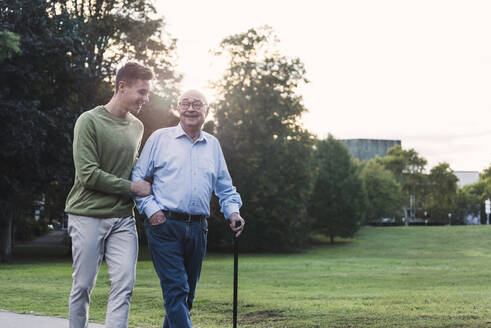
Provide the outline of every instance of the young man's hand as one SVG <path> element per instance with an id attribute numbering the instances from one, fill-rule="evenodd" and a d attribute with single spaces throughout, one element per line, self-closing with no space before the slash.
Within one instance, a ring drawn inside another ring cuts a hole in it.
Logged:
<path id="1" fill-rule="evenodd" d="M 130 187 L 131 192 L 135 194 L 137 196 L 143 197 L 148 196 L 152 194 L 152 189 L 151 185 L 148 181 L 144 180 L 138 180 L 140 181 L 132 182 L 131 185 L 131 189 Z"/>

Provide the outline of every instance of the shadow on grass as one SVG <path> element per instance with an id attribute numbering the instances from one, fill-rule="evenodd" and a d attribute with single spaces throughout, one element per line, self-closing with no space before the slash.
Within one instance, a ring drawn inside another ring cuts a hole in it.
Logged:
<path id="1" fill-rule="evenodd" d="M 71 251 L 69 247 L 13 247 L 13 264 L 21 264 L 51 262 L 72 262 Z M 315 234 L 310 236 L 309 241 L 306 247 L 295 250 L 280 252 L 246 252 L 240 251 L 241 254 L 245 254 L 261 256 L 292 254 L 307 252 L 313 247 L 321 246 L 326 247 L 340 247 L 355 244 L 357 240 L 346 238 L 335 238 L 335 243 L 331 245 L 329 237 L 322 234 Z M 151 261 L 151 257 L 146 244 L 144 244 L 139 246 L 139 250 L 138 261 Z M 228 249 L 215 249 L 206 251 L 208 254 L 214 256 L 228 256 L 233 255 L 233 248 Z"/>
<path id="2" fill-rule="evenodd" d="M 19 248 L 13 247 L 13 259 L 12 264 L 25 264 L 29 263 L 50 262 L 60 262 L 71 261 L 71 252 L 70 248 L 66 247 L 17 247 Z"/>
<path id="3" fill-rule="evenodd" d="M 281 309 L 261 308 L 264 307 L 258 304 L 249 303 L 245 304 L 239 304 L 238 313 L 238 324 L 255 325 L 262 323 L 283 321 L 287 319 L 286 311 Z M 211 312 L 219 314 L 230 314 L 231 306 L 230 302 L 224 302 L 216 301 L 212 302 L 201 299 L 198 308 L 206 308 L 206 312 Z"/>
<path id="4" fill-rule="evenodd" d="M 284 319 L 283 315 L 283 311 L 279 310 L 264 310 L 260 311 L 256 311 L 245 314 L 243 317 L 238 320 L 239 323 L 244 324 L 254 324 L 275 321 L 279 321 Z"/>
<path id="5" fill-rule="evenodd" d="M 325 246 L 329 246 L 333 247 L 346 245 L 355 243 L 356 240 L 353 238 L 344 238 L 338 237 L 334 238 L 334 243 L 332 244 L 329 237 L 323 234 L 312 234 L 309 238 L 309 243 L 314 246 L 318 246 L 320 245 Z"/>
<path id="6" fill-rule="evenodd" d="M 50 262 L 72 262 L 71 249 L 67 247 L 13 247 L 13 259 L 12 264 L 26 264 Z M 151 261 L 151 258 L 147 246 L 139 246 L 139 254 L 138 261 Z"/>

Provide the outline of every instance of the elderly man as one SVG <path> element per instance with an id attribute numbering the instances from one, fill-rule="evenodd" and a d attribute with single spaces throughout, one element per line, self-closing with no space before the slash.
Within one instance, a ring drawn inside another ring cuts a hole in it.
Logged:
<path id="1" fill-rule="evenodd" d="M 229 175 L 220 144 L 216 138 L 201 129 L 208 111 L 208 104 L 204 95 L 195 89 L 184 93 L 179 99 L 178 105 L 180 122 L 177 126 L 158 130 L 152 134 L 146 143 L 132 174 L 132 181 L 153 178 L 153 195 L 146 197 L 136 197 L 136 203 L 139 211 L 146 214 L 145 226 L 150 252 L 155 269 L 159 277 L 163 294 L 166 316 L 163 324 L 163 328 L 192 328 L 190 313 L 206 250 L 207 224 L 206 218 L 210 213 L 210 201 L 213 190 L 219 198 L 221 210 L 229 221 L 231 229 L 238 235 L 242 232 L 245 222 L 238 212 L 242 203 Z"/>
<path id="2" fill-rule="evenodd" d="M 131 295 L 133 290 L 138 249 L 138 239 L 133 213 L 134 203 L 130 196 L 130 192 L 136 195 L 143 196 L 151 195 L 151 184 L 144 180 L 130 182 L 131 170 L 135 164 L 143 133 L 143 124 L 133 115 L 138 113 L 148 98 L 153 73 L 149 68 L 130 62 L 117 71 L 115 92 L 109 103 L 103 106 L 98 106 L 84 113 L 78 118 L 74 129 L 73 152 L 75 171 L 74 185 L 67 198 L 65 210 L 68 214 L 68 231 L 72 241 L 73 271 L 73 283 L 70 295 L 69 314 L 69 328 L 86 328 L 88 323 L 88 311 L 91 291 L 94 286 L 101 263 L 104 256 L 108 265 L 111 286 L 106 315 L 106 327 L 127 327 Z"/>

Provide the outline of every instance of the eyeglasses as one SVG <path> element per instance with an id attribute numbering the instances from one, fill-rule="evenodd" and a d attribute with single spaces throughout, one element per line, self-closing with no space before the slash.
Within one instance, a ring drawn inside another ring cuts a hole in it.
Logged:
<path id="1" fill-rule="evenodd" d="M 191 105 L 193 109 L 198 111 L 202 109 L 204 106 L 204 104 L 203 103 L 199 101 L 196 101 L 192 103 L 188 102 L 181 102 L 178 104 L 180 109 L 185 110 L 189 109 L 189 108 Z"/>

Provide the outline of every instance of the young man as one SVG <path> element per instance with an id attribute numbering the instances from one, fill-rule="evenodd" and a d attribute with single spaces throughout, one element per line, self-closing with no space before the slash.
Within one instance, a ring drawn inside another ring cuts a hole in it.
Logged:
<path id="1" fill-rule="evenodd" d="M 66 201 L 65 210 L 68 214 L 68 232 L 72 240 L 73 272 L 73 283 L 70 295 L 69 312 L 69 328 L 87 328 L 90 294 L 95 284 L 101 262 L 104 256 L 108 265 L 111 286 L 106 315 L 106 328 L 127 327 L 131 295 L 134 285 L 138 246 L 138 241 L 133 212 L 134 203 L 129 194 L 146 196 L 151 194 L 151 185 L 145 180 L 130 182 L 131 169 L 135 164 L 143 133 L 143 125 L 134 115 L 140 111 L 143 104 L 147 102 L 153 73 L 149 68 L 130 62 L 117 71 L 115 93 L 107 105 L 97 107 L 82 114 L 77 120 L 74 130 L 73 152 L 75 168 L 75 181 Z"/>
<path id="2" fill-rule="evenodd" d="M 219 198 L 221 209 L 237 236 L 241 233 L 245 222 L 238 212 L 242 204 L 240 197 L 232 183 L 219 142 L 214 136 L 200 130 L 208 111 L 208 106 L 205 96 L 196 90 L 191 90 L 184 93 L 179 100 L 180 123 L 175 127 L 160 129 L 153 133 L 146 143 L 132 174 L 132 181 L 153 177 L 153 195 L 146 197 L 136 197 L 137 209 L 149 218 L 145 223 L 151 257 L 160 280 L 164 298 L 166 315 L 162 328 L 192 328 L 190 313 L 206 249 L 207 225 L 206 217 L 210 216 L 210 201 L 213 190 Z M 237 228 L 235 223 L 241 223 Z"/>

